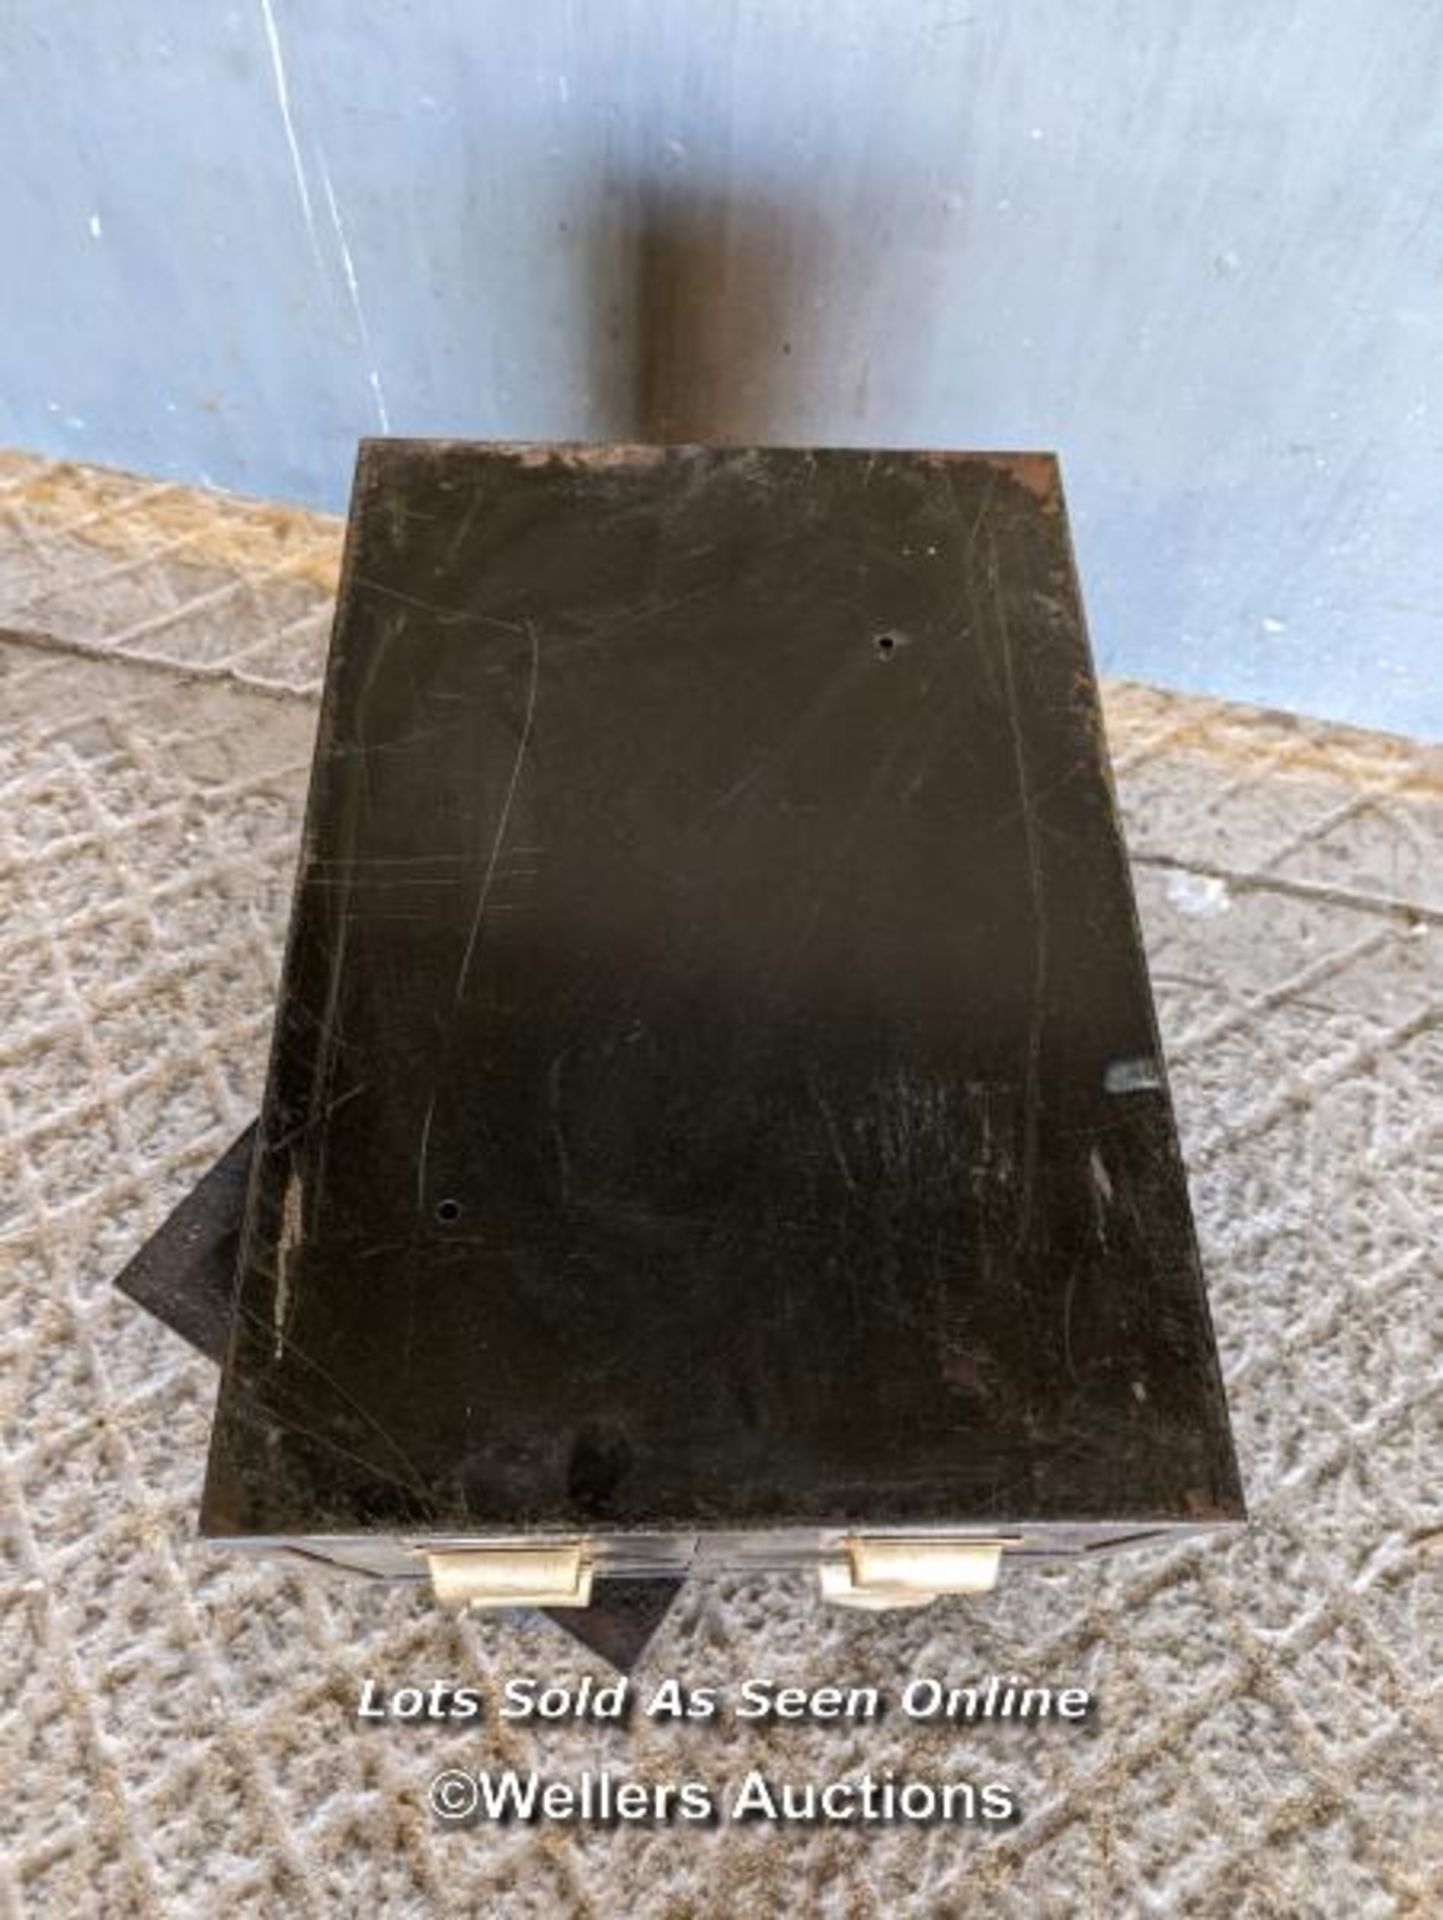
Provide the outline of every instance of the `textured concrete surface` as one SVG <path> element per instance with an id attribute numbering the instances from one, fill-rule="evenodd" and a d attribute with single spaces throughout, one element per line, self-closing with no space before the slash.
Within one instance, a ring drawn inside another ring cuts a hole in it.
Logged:
<path id="1" fill-rule="evenodd" d="M 339 544 L 335 522 L 14 456 L 0 458 L 0 1502 L 8 1549 L 0 1587 L 1 1833 L 6 1910 L 39 1915 L 499 1912 L 509 1914 L 1427 1915 L 1443 1909 L 1443 1371 L 1443 857 L 1443 763 L 1410 743 L 1112 683 L 1109 719 L 1254 1523 L 1246 1536 L 1007 1579 L 991 1599 L 877 1620 L 825 1612 L 797 1580 L 734 1581 L 688 1593 L 645 1669 L 698 1683 L 966 1681 L 993 1671 L 1093 1686 L 1101 1712 L 1085 1729 L 875 1727 L 357 1730 L 358 1683 L 580 1675 L 587 1661 L 540 1622 L 446 1619 L 417 1596 L 349 1588 L 220 1557 L 192 1539 L 214 1375 L 109 1288 L 109 1277 L 255 1107 Z M 437 1830 L 423 1805 L 429 1774 L 448 1761 L 735 1780 L 752 1764 L 798 1781 L 861 1771 L 1009 1780 L 1025 1808 L 1015 1829 Z"/>

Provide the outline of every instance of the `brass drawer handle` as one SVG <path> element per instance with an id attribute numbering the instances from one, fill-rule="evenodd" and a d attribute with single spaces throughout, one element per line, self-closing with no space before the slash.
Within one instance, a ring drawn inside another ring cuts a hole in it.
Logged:
<path id="1" fill-rule="evenodd" d="M 447 1606 L 581 1608 L 591 1604 L 592 1564 L 580 1544 L 556 1546 L 461 1549 L 426 1554 L 436 1599 Z"/>
<path id="2" fill-rule="evenodd" d="M 873 1611 L 926 1605 L 943 1595 L 973 1594 L 991 1591 L 996 1582 L 1004 1544 L 1002 1540 L 921 1538 L 917 1539 L 856 1537 L 846 1542 L 843 1558 L 822 1561 L 819 1570 L 822 1598 L 837 1604 Z"/>

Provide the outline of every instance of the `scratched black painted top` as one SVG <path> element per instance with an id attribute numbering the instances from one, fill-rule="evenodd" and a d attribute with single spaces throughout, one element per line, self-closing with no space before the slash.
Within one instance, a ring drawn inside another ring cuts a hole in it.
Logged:
<path id="1" fill-rule="evenodd" d="M 373 441 L 362 449 L 203 1524 L 213 1534 L 1099 1520 L 1209 1521 L 1240 1513 L 1238 1483 L 1053 461 L 1049 457 L 700 449 L 596 449 Z"/>

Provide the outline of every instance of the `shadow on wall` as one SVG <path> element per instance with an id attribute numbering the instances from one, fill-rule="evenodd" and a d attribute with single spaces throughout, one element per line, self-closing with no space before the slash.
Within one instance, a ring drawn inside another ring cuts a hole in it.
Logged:
<path id="1" fill-rule="evenodd" d="M 848 444 L 839 422 L 857 421 L 853 442 L 871 443 L 864 423 L 876 414 L 874 383 L 885 384 L 893 418 L 903 410 L 904 390 L 921 388 L 940 306 L 936 297 L 920 297 L 916 274 L 906 293 L 878 284 L 869 261 L 881 253 L 808 206 L 759 195 L 712 192 L 682 183 L 649 181 L 605 186 L 592 222 L 594 267 L 589 360 L 592 417 L 599 438 L 749 444 Z M 929 294 L 940 290 L 932 273 L 921 276 Z"/>

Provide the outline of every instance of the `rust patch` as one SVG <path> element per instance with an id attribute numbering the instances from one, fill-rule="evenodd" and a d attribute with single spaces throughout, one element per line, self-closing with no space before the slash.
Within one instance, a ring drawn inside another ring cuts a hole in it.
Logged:
<path id="1" fill-rule="evenodd" d="M 912 457 L 941 464 L 978 464 L 992 467 L 1023 488 L 1050 514 L 1061 512 L 1062 504 L 1060 470 L 1057 455 L 1044 451 L 998 451 L 930 450 L 919 453 Z"/>
<path id="2" fill-rule="evenodd" d="M 1046 511 L 1056 514 L 1062 505 L 1059 467 L 1055 454 L 1039 452 L 1018 452 L 1014 453 L 989 453 L 972 456 L 1004 473 L 1041 503 Z"/>
<path id="3" fill-rule="evenodd" d="M 369 436 L 360 441 L 362 459 L 367 462 L 397 458 L 412 461 L 422 457 L 443 467 L 460 454 L 495 456 L 523 467 L 542 468 L 557 465 L 590 469 L 655 466 L 682 449 L 677 443 L 614 443 L 610 442 L 477 440 L 438 437 L 417 438 Z"/>
<path id="4" fill-rule="evenodd" d="M 606 469 L 620 467 L 648 467 L 660 464 L 674 448 L 658 443 L 611 443 L 559 442 L 555 443 L 496 443 L 494 451 L 507 455 L 523 466 L 543 466 L 555 464 L 588 469 Z"/>

